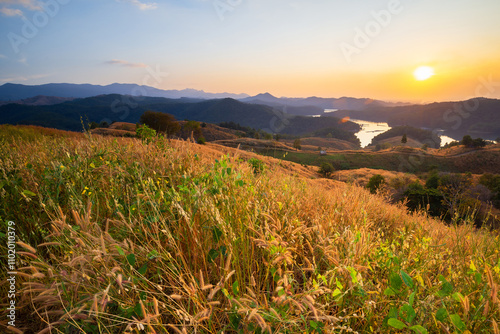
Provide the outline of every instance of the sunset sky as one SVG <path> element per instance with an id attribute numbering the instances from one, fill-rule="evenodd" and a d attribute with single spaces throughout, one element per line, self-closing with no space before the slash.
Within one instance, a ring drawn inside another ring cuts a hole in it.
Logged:
<path id="1" fill-rule="evenodd" d="M 110 84 L 115 82 L 145 84 L 164 89 L 180 89 L 191 88 L 214 92 L 246 93 L 251 95 L 268 92 L 276 96 L 301 97 L 313 96 L 332 97 L 351 96 L 400 101 L 423 102 L 466 99 L 477 95 L 500 98 L 500 0 L 391 0 L 377 1 L 313 0 L 87 0 L 0 0 L 0 83 L 40 84 L 54 82 Z M 418 66 L 430 66 L 435 74 L 426 80 L 416 80 L 413 73 Z"/>

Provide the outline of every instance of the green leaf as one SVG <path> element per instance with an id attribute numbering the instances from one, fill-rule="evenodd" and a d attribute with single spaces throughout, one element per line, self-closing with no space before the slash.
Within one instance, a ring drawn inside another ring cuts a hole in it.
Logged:
<path id="1" fill-rule="evenodd" d="M 357 272 L 354 268 L 350 267 L 347 267 L 347 268 L 350 273 L 351 279 L 352 279 L 352 283 L 357 284 L 358 282 L 357 276 Z"/>
<path id="2" fill-rule="evenodd" d="M 388 321 L 388 323 L 390 326 L 400 330 L 408 327 L 405 324 L 399 320 L 394 318 L 390 318 Z"/>
<path id="3" fill-rule="evenodd" d="M 390 277 L 390 286 L 397 292 L 399 292 L 403 284 L 403 282 L 399 274 L 397 273 L 392 273 Z"/>
<path id="4" fill-rule="evenodd" d="M 133 313 L 135 313 L 135 316 L 138 318 L 143 318 L 144 316 L 142 312 L 142 309 L 140 303 L 137 303 L 133 309 Z"/>
<path id="5" fill-rule="evenodd" d="M 235 296 L 239 294 L 239 286 L 238 281 L 235 281 L 232 285 L 232 289 L 233 293 Z"/>
<path id="6" fill-rule="evenodd" d="M 409 305 L 412 306 L 413 306 L 415 295 L 416 293 L 414 292 L 410 295 L 409 300 Z"/>
<path id="7" fill-rule="evenodd" d="M 126 258 L 128 262 L 131 266 L 134 266 L 136 261 L 136 258 L 134 254 L 128 254 Z"/>
<path id="8" fill-rule="evenodd" d="M 213 226 L 215 227 L 212 227 L 212 233 L 214 242 L 217 243 L 219 242 L 223 233 L 217 226 Z"/>
<path id="9" fill-rule="evenodd" d="M 416 325 L 409 328 L 415 332 L 415 333 L 420 334 L 427 334 L 428 332 L 425 328 L 419 325 Z"/>
<path id="10" fill-rule="evenodd" d="M 439 279 L 442 283 L 441 290 L 437 293 L 439 297 L 445 297 L 450 295 L 453 291 L 453 286 L 446 280 L 444 276 L 440 275 L 438 277 Z"/>
<path id="11" fill-rule="evenodd" d="M 459 292 L 457 292 L 452 295 L 452 296 L 454 300 L 460 303 L 461 303 L 464 298 L 464 296 Z"/>
<path id="12" fill-rule="evenodd" d="M 23 195 L 31 197 L 35 197 L 36 195 L 36 194 L 28 190 L 23 190 L 22 193 Z"/>
<path id="13" fill-rule="evenodd" d="M 146 274 L 148 267 L 147 263 L 145 263 L 138 271 L 140 274 L 144 276 Z"/>
<path id="14" fill-rule="evenodd" d="M 441 307 L 436 313 L 436 316 L 435 316 L 437 320 L 441 322 L 445 322 L 448 316 L 448 313 L 445 307 Z"/>
<path id="15" fill-rule="evenodd" d="M 231 326 L 234 330 L 238 330 L 241 320 L 242 320 L 240 316 L 236 313 L 231 313 L 229 317 L 230 322 Z"/>
<path id="16" fill-rule="evenodd" d="M 407 322 L 411 324 L 415 318 L 416 316 L 415 310 L 414 310 L 412 306 L 408 305 L 403 305 L 405 306 L 401 307 L 401 315 L 406 321 Z"/>
<path id="17" fill-rule="evenodd" d="M 465 329 L 466 331 L 466 326 L 463 322 L 458 314 L 454 314 L 449 316 L 454 326 L 461 332 L 463 332 Z"/>
<path id="18" fill-rule="evenodd" d="M 343 286 L 340 281 L 336 278 L 336 285 L 338 289 L 343 290 L 344 287 Z"/>
<path id="19" fill-rule="evenodd" d="M 388 317 L 390 318 L 394 318 L 397 319 L 399 315 L 399 312 L 397 308 L 395 307 L 391 307 L 389 311 Z"/>
<path id="20" fill-rule="evenodd" d="M 441 290 L 437 293 L 439 297 L 445 297 L 450 295 L 453 291 L 453 286 L 448 282 L 444 282 L 441 287 Z"/>
<path id="21" fill-rule="evenodd" d="M 406 285 L 412 289 L 414 284 L 412 279 L 405 271 L 401 270 L 400 272 L 403 280 Z"/>
<path id="22" fill-rule="evenodd" d="M 388 288 L 384 290 L 384 295 L 389 296 L 395 296 L 396 294 L 396 292 L 390 287 L 388 287 Z"/>
<path id="23" fill-rule="evenodd" d="M 337 288 L 333 291 L 332 296 L 333 297 L 335 297 L 341 294 L 341 291 Z"/>
<path id="24" fill-rule="evenodd" d="M 209 253 L 208 254 L 208 258 L 209 262 L 214 262 L 215 260 L 219 255 L 219 251 L 215 249 L 210 249 Z"/>
<path id="25" fill-rule="evenodd" d="M 158 257 L 159 254 L 158 253 L 156 250 L 152 250 L 154 251 L 149 252 L 147 256 L 149 260 L 153 260 L 154 258 Z"/>
<path id="26" fill-rule="evenodd" d="M 125 253 L 121 247 L 117 245 L 115 245 L 116 248 L 118 252 L 121 256 L 125 256 Z"/>

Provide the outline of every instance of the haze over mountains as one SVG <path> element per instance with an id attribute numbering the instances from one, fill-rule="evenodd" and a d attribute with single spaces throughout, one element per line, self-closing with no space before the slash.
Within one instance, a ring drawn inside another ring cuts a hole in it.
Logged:
<path id="1" fill-rule="evenodd" d="M 460 138 L 466 134 L 493 140 L 500 138 L 500 100 L 494 99 L 478 98 L 466 101 L 433 103 L 424 105 L 413 105 L 362 98 L 343 97 L 339 98 L 322 98 L 318 97 L 298 98 L 279 98 L 267 93 L 250 96 L 243 94 L 219 93 L 215 94 L 193 89 L 177 90 L 163 90 L 152 87 L 129 84 L 115 84 L 104 86 L 85 84 L 47 84 L 35 86 L 8 83 L 0 86 L 0 123 L 21 124 L 32 124 L 78 131 L 81 127 L 80 117 L 94 122 L 107 121 L 121 121 L 138 122 L 140 115 L 146 110 L 154 110 L 170 113 L 179 119 L 191 119 L 210 123 L 233 122 L 275 133 L 299 135 L 310 133 L 326 128 L 336 128 L 340 131 L 356 131 L 357 127 L 349 123 L 345 126 L 337 126 L 337 120 L 330 116 L 381 122 L 386 122 L 391 126 L 407 125 L 434 130 L 444 130 L 445 134 L 455 138 Z M 306 118 L 296 116 L 327 116 L 320 119 Z M 334 114 L 324 112 L 329 109 L 338 109 Z M 342 132 L 339 137 L 345 138 L 350 137 Z"/>

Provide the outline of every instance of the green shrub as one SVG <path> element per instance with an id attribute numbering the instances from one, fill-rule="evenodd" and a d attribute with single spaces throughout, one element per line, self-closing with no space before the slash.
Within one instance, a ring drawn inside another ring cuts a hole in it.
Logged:
<path id="1" fill-rule="evenodd" d="M 136 133 L 137 137 L 141 139 L 142 141 L 146 143 L 150 143 L 156 135 L 156 131 L 148 126 L 149 125 L 144 124 L 136 129 Z"/>
<path id="2" fill-rule="evenodd" d="M 377 174 L 373 176 L 372 176 L 366 186 L 369 189 L 372 194 L 375 194 L 384 182 L 385 184 L 385 179 L 382 175 L 378 174 Z"/>
<path id="3" fill-rule="evenodd" d="M 202 145 L 206 144 L 206 139 L 202 136 L 201 136 L 197 139 L 197 143 Z"/>
<path id="4" fill-rule="evenodd" d="M 264 163 L 260 160 L 256 158 L 252 158 L 248 160 L 248 162 L 252 167 L 255 174 L 256 174 L 260 173 L 264 171 L 265 167 Z"/>
<path id="5" fill-rule="evenodd" d="M 327 162 L 323 162 L 320 167 L 319 172 L 321 174 L 326 177 L 329 177 L 335 170 L 335 168 L 331 164 Z"/>

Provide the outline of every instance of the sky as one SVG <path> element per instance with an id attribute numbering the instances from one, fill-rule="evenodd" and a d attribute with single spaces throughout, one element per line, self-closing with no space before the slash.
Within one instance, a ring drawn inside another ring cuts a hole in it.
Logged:
<path id="1" fill-rule="evenodd" d="M 263 0 L 0 0 L 0 85 L 8 82 L 30 85 L 49 83 L 87 83 L 105 85 L 117 82 L 144 84 L 163 89 L 197 89 L 215 93 L 227 92 L 254 95 L 267 92 L 279 97 L 343 97 L 363 97 L 393 101 L 423 102 L 461 100 L 479 96 L 500 98 L 500 0 L 490 0 Z M 435 74 L 426 80 L 418 81 L 412 73 L 420 66 L 429 66 Z"/>

